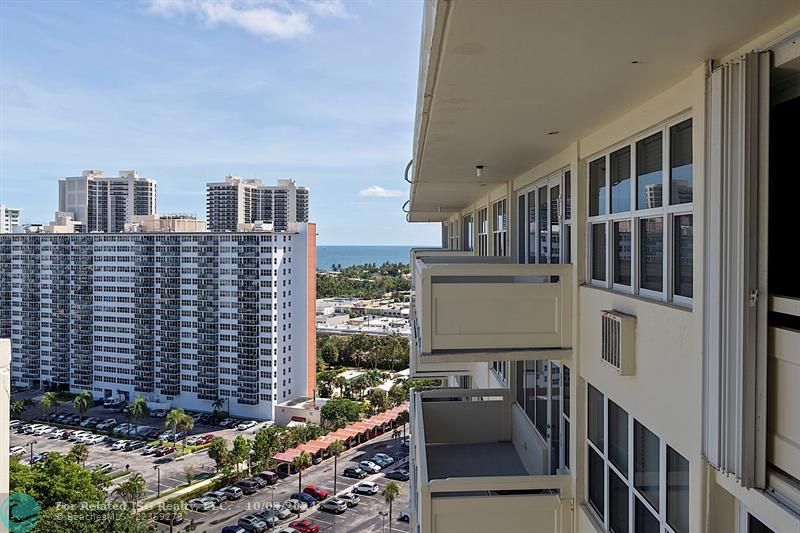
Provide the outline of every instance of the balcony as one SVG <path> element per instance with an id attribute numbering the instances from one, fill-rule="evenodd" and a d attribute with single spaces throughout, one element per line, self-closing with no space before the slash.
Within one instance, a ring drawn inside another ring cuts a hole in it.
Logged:
<path id="1" fill-rule="evenodd" d="M 418 524 L 422 531 L 433 533 L 454 531 L 469 532 L 503 531 L 508 532 L 571 532 L 573 506 L 570 475 L 547 475 L 547 449 L 529 436 L 535 432 L 525 416 L 511 401 L 506 390 L 438 389 L 413 394 L 410 415 L 412 438 L 410 458 L 412 524 Z"/>
<path id="2" fill-rule="evenodd" d="M 526 265 L 510 263 L 510 258 L 455 255 L 412 253 L 415 297 L 412 307 L 412 343 L 416 344 L 415 366 L 418 371 L 425 371 L 428 364 L 461 363 L 508 360 L 561 359 L 571 357 L 571 293 L 572 265 Z"/>

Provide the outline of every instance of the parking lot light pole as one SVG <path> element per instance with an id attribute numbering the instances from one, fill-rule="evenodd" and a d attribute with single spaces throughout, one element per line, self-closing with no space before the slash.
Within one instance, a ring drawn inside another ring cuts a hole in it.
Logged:
<path id="1" fill-rule="evenodd" d="M 385 521 L 386 517 L 388 514 L 388 512 L 384 511 L 379 511 L 379 515 L 381 516 L 382 520 L 382 530 L 381 528 L 382 533 L 385 531 Z M 391 523 L 390 526 L 391 528 Z"/>
<path id="2" fill-rule="evenodd" d="M 273 521 L 270 521 L 270 530 L 271 532 L 274 528 L 275 518 L 274 500 L 275 486 L 269 486 L 266 488 L 270 489 L 271 493 L 271 509 Z"/>
<path id="3" fill-rule="evenodd" d="M 30 447 L 29 464 L 32 464 L 33 454 L 33 446 L 38 443 L 37 441 L 33 440 L 28 443 L 28 444 Z"/>
<path id="4" fill-rule="evenodd" d="M 160 496 L 160 467 L 159 465 L 155 465 L 154 464 L 153 469 L 157 471 L 157 498 L 161 497 Z"/>

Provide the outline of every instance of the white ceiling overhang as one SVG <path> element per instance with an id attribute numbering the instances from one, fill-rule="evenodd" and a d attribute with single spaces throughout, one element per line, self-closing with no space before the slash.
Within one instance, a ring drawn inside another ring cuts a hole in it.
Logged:
<path id="1" fill-rule="evenodd" d="M 721 57 L 800 12 L 798 0 L 544 0 L 510 1 L 428 0 L 425 5 L 409 221 L 436 221 L 462 209 L 487 191 L 487 186 L 512 179 L 567 147 L 570 143 L 685 78 L 706 59 Z M 484 165 L 482 178 L 477 176 L 475 165 Z"/>

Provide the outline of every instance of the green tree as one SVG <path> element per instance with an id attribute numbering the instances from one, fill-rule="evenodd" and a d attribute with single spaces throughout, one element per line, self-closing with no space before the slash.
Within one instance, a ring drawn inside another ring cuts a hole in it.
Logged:
<path id="1" fill-rule="evenodd" d="M 89 456 L 89 449 L 87 445 L 81 443 L 73 445 L 70 451 L 68 457 L 72 458 L 75 462 L 80 464 L 84 466 Z"/>
<path id="2" fill-rule="evenodd" d="M 292 461 L 292 466 L 298 469 L 298 492 L 302 492 L 302 473 L 304 469 L 312 465 L 312 458 L 310 454 L 305 451 L 301 451 Z"/>
<path id="3" fill-rule="evenodd" d="M 208 450 L 209 458 L 215 462 L 217 473 L 223 467 L 229 463 L 230 459 L 230 451 L 227 446 L 227 442 L 223 437 L 215 436 L 211 441 Z"/>
<path id="4" fill-rule="evenodd" d="M 185 466 L 183 470 L 185 475 L 186 481 L 187 486 L 191 485 L 196 475 L 196 470 L 194 465 L 189 464 Z"/>
<path id="5" fill-rule="evenodd" d="M 90 408 L 94 406 L 94 400 L 92 395 L 88 390 L 83 390 L 77 395 L 73 398 L 72 403 L 74 409 L 78 411 L 81 423 L 85 414 Z"/>
<path id="6" fill-rule="evenodd" d="M 99 472 L 86 469 L 74 460 L 65 457 L 55 451 L 34 466 L 24 465 L 14 459 L 10 462 L 9 473 L 9 484 L 12 492 L 23 492 L 35 498 L 43 510 L 54 506 L 60 502 L 64 504 L 78 504 L 84 501 L 103 501 L 105 497 L 105 490 L 108 485 L 108 477 Z"/>
<path id="7" fill-rule="evenodd" d="M 334 398 L 327 401 L 321 410 L 321 415 L 325 422 L 327 427 L 342 427 L 349 423 L 356 422 L 361 419 L 363 412 L 363 404 L 344 398 Z"/>
<path id="8" fill-rule="evenodd" d="M 401 383 L 395 382 L 391 387 L 388 392 L 389 401 L 392 406 L 396 406 L 408 400 L 408 391 Z"/>
<path id="9" fill-rule="evenodd" d="M 383 390 L 378 388 L 375 388 L 370 390 L 366 397 L 366 398 L 370 405 L 372 414 L 376 414 L 386 410 L 389 402 L 387 393 Z"/>
<path id="10" fill-rule="evenodd" d="M 127 505 L 116 503 L 109 504 L 105 502 L 86 502 L 100 510 L 91 512 L 65 512 L 57 507 L 52 507 L 43 511 L 40 519 L 35 528 L 35 533 L 62 533 L 66 532 L 77 533 L 156 533 L 155 526 L 147 521 L 145 517 L 134 513 Z"/>
<path id="11" fill-rule="evenodd" d="M 277 427 L 272 426 L 261 430 L 257 432 L 253 440 L 252 446 L 255 458 L 258 464 L 265 465 L 266 468 L 270 468 L 270 462 L 273 456 L 279 451 L 280 443 L 279 432 Z"/>
<path id="12" fill-rule="evenodd" d="M 142 419 L 147 415 L 149 411 L 146 400 L 139 394 L 131 403 L 129 407 L 129 414 L 133 421 L 135 422 Z"/>
<path id="13" fill-rule="evenodd" d="M 391 530 L 392 517 L 393 503 L 398 497 L 400 493 L 400 487 L 395 481 L 390 481 L 384 488 L 382 493 L 384 497 L 385 502 L 389 505 L 389 513 L 388 517 Z"/>
<path id="14" fill-rule="evenodd" d="M 188 414 L 184 413 L 182 417 L 180 418 L 178 427 L 179 431 L 183 432 L 183 443 L 184 449 L 186 446 L 186 442 L 188 434 L 194 427 L 194 419 Z"/>
<path id="15" fill-rule="evenodd" d="M 328 452 L 334 456 L 334 472 L 333 495 L 337 494 L 338 461 L 338 458 L 341 454 L 344 451 L 345 447 L 342 441 L 337 439 L 331 443 L 328 447 Z"/>
<path id="16" fill-rule="evenodd" d="M 212 407 L 213 411 L 212 415 L 214 418 L 218 418 L 220 412 L 224 406 L 225 402 L 221 397 L 217 397 L 212 403 Z"/>
<path id="17" fill-rule="evenodd" d="M 25 411 L 34 404 L 32 401 L 28 399 L 24 400 L 18 400 L 11 403 L 10 408 L 10 413 L 11 417 L 16 419 L 20 418 Z"/>
<path id="18" fill-rule="evenodd" d="M 48 414 L 52 412 L 57 412 L 60 402 L 55 392 L 49 391 L 50 392 L 45 392 L 40 401 L 40 407 Z"/>
<path id="19" fill-rule="evenodd" d="M 145 481 L 140 473 L 135 473 L 123 482 L 114 489 L 113 495 L 118 498 L 137 509 L 139 500 L 146 494 L 146 485 Z"/>
<path id="20" fill-rule="evenodd" d="M 233 440 L 233 446 L 230 457 L 235 466 L 237 478 L 239 477 L 240 471 L 240 464 L 249 458 L 249 455 L 251 447 L 250 441 L 240 434 Z"/>
<path id="21" fill-rule="evenodd" d="M 185 423 L 184 419 L 187 416 L 185 412 L 182 408 L 172 408 L 167 414 L 165 418 L 165 427 L 173 432 L 173 444 L 176 440 L 175 436 L 183 427 Z"/>

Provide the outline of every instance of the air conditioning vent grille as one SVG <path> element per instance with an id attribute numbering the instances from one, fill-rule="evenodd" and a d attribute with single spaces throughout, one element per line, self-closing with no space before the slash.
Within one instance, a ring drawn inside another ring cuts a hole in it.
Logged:
<path id="1" fill-rule="evenodd" d="M 603 362 L 615 369 L 621 375 L 634 375 L 634 337 L 635 317 L 615 311 L 602 311 L 601 316 L 602 336 L 601 357 Z"/>

